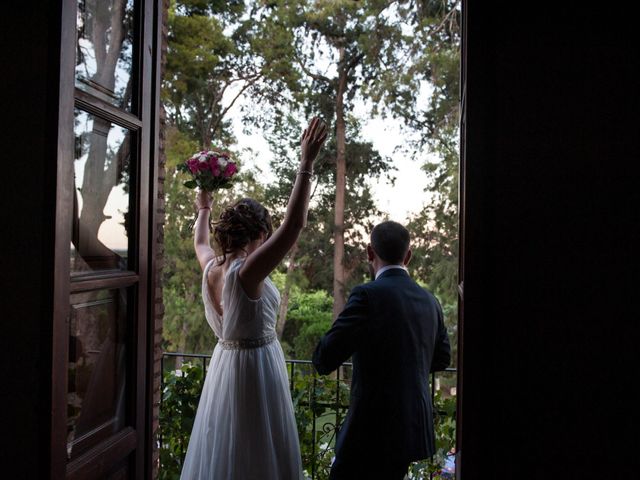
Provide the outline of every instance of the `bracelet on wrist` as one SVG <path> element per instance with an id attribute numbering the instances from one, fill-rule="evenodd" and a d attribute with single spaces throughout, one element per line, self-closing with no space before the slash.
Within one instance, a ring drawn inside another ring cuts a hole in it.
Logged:
<path id="1" fill-rule="evenodd" d="M 307 170 L 298 170 L 297 175 L 306 175 L 310 177 L 313 177 L 314 174 L 313 171 Z"/>
<path id="2" fill-rule="evenodd" d="M 198 211 L 203 210 L 211 210 L 211 207 L 199 207 Z"/>

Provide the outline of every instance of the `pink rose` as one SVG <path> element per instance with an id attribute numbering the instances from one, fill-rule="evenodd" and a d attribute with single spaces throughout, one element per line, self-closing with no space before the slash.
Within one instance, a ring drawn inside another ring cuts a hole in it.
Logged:
<path id="1" fill-rule="evenodd" d="M 194 174 L 198 172 L 199 170 L 199 163 L 197 159 L 193 158 L 187 160 L 186 164 L 190 171 Z"/>
<path id="2" fill-rule="evenodd" d="M 234 175 L 238 170 L 234 162 L 229 162 L 226 167 L 224 173 L 224 178 L 228 178 Z"/>

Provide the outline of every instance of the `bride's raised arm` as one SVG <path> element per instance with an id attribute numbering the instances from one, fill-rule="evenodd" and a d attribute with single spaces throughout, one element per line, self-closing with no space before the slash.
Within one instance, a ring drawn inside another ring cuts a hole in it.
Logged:
<path id="1" fill-rule="evenodd" d="M 209 218 L 211 214 L 212 198 L 211 193 L 201 190 L 197 192 L 196 203 L 198 210 L 198 215 L 194 227 L 194 246 L 197 258 L 202 270 L 204 270 L 209 261 L 215 257 L 215 253 L 210 245 Z"/>
<path id="2" fill-rule="evenodd" d="M 283 221 L 279 228 L 259 247 L 252 254 L 248 256 L 239 272 L 240 281 L 247 294 L 253 298 L 260 297 L 264 279 L 276 268 L 297 240 L 301 231 L 306 224 L 308 206 L 311 187 L 311 178 L 313 171 L 313 164 L 327 136 L 327 127 L 319 118 L 314 117 L 303 133 L 301 139 L 301 159 L 294 186 L 288 202 L 287 210 Z"/>

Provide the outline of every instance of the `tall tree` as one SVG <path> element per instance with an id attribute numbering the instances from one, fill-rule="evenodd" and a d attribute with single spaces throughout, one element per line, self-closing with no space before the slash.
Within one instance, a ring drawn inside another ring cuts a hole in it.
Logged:
<path id="1" fill-rule="evenodd" d="M 169 13 L 169 34 L 167 64 L 163 89 L 163 99 L 168 109 L 171 122 L 197 139 L 202 147 L 208 147 L 213 139 L 218 140 L 229 126 L 227 116 L 238 101 L 250 93 L 256 101 L 282 104 L 284 92 L 299 92 L 297 72 L 291 69 L 293 36 L 280 19 L 264 14 L 270 8 L 261 2 L 236 0 L 227 1 L 214 0 L 176 0 Z"/>
<path id="2" fill-rule="evenodd" d="M 209 148 L 213 141 L 229 143 L 228 135 L 229 127 L 226 117 L 239 98 L 264 76 L 262 70 L 254 65 L 248 53 L 249 39 L 246 34 L 246 25 L 251 19 L 244 18 L 250 14 L 244 1 L 192 0 L 177 0 L 169 11 L 169 29 L 167 63 L 163 86 L 163 100 L 167 109 L 170 123 L 197 140 L 200 148 Z"/>
<path id="3" fill-rule="evenodd" d="M 460 84 L 460 0 L 439 0 L 423 2 L 413 18 L 416 35 L 423 47 L 416 56 L 414 77 L 429 84 L 430 95 L 422 108 L 412 110 L 399 108 L 397 113 L 403 116 L 410 128 L 428 133 L 411 145 L 415 150 L 424 152 L 423 170 L 427 173 L 428 180 L 425 191 L 429 200 L 409 224 L 416 245 L 414 267 L 419 275 L 438 296 L 442 301 L 445 313 L 445 320 L 452 336 L 454 348 L 457 344 L 457 313 L 458 241 L 459 120 Z"/>
<path id="4" fill-rule="evenodd" d="M 290 290 L 294 285 L 306 289 L 331 291 L 333 286 L 333 269 L 330 260 L 333 249 L 331 230 L 333 226 L 336 179 L 335 159 L 336 141 L 334 137 L 327 142 L 317 161 L 307 226 L 286 261 L 287 274 L 283 289 L 278 325 L 281 333 L 285 327 Z M 388 160 L 380 155 L 369 142 L 362 140 L 359 135 L 360 127 L 355 117 L 350 117 L 348 121 L 346 149 L 347 167 L 347 180 L 350 186 L 345 198 L 345 223 L 347 235 L 344 263 L 347 274 L 347 287 L 364 280 L 367 274 L 365 254 L 366 234 L 372 227 L 371 218 L 381 215 L 376 206 L 371 190 L 370 181 L 390 173 L 392 169 Z M 277 218 L 284 210 L 296 173 L 297 138 L 300 124 L 294 115 L 280 119 L 276 128 L 268 132 L 267 138 L 276 157 L 270 167 L 277 179 L 267 187 L 265 200 Z"/>
<path id="5" fill-rule="evenodd" d="M 345 221 L 348 192 L 347 184 L 348 174 L 347 150 L 348 146 L 348 118 L 356 100 L 366 102 L 374 97 L 370 94 L 385 90 L 384 100 L 391 102 L 401 85 L 390 80 L 392 76 L 386 72 L 404 71 L 403 59 L 411 44 L 412 36 L 405 34 L 407 21 L 398 7 L 398 2 L 373 0 L 355 2 L 351 0 L 309 0 L 287 1 L 281 0 L 268 3 L 267 8 L 269 17 L 276 18 L 289 30 L 293 32 L 294 46 L 292 67 L 302 79 L 302 97 L 307 111 L 320 111 L 334 127 L 334 150 L 335 188 L 332 202 L 334 215 L 332 228 L 334 316 L 343 309 L 349 270 L 345 264 L 345 236 L 347 228 Z M 384 85 L 379 82 L 380 77 L 385 79 Z"/>

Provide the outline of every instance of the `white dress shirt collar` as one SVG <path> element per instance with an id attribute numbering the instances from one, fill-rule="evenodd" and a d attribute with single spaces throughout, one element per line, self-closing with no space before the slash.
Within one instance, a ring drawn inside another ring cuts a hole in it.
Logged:
<path id="1" fill-rule="evenodd" d="M 375 279 L 377 280 L 381 274 L 391 269 L 401 269 L 407 271 L 407 269 L 404 265 L 394 264 L 392 265 L 387 265 L 381 268 L 376 272 Z"/>

